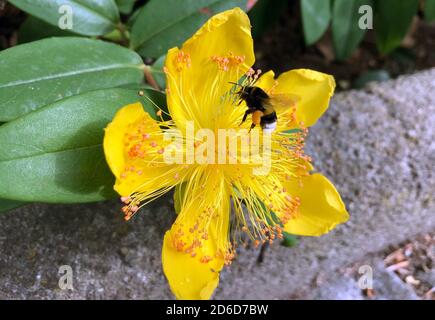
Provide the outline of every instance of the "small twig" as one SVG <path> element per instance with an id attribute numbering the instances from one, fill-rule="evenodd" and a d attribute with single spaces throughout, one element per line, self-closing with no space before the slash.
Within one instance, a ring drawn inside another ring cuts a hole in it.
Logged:
<path id="1" fill-rule="evenodd" d="M 401 262 L 400 262 L 396 264 L 388 266 L 386 269 L 386 270 L 391 271 L 396 271 L 396 270 L 408 267 L 410 263 L 408 263 L 410 262 L 406 260 Z"/>
<path id="2" fill-rule="evenodd" d="M 266 242 L 262 244 L 259 255 L 257 259 L 257 263 L 260 264 L 264 261 L 264 256 L 266 251 L 269 246 L 269 244 L 270 243 Z"/>
<path id="3" fill-rule="evenodd" d="M 161 90 L 159 86 L 153 76 L 149 66 L 145 65 L 144 71 L 144 75 L 147 82 L 150 86 L 156 90 L 160 91 Z"/>

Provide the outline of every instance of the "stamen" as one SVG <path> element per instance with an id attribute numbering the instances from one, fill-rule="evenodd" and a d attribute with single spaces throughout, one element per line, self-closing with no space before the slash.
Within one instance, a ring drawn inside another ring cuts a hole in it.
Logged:
<path id="1" fill-rule="evenodd" d="M 223 56 L 215 55 L 211 57 L 211 61 L 217 64 L 220 70 L 224 71 L 228 71 L 233 68 L 237 67 L 245 62 L 246 57 L 243 55 L 234 55 L 234 53 L 233 52 L 229 52 L 226 56 Z"/>
<path id="2" fill-rule="evenodd" d="M 180 50 L 177 54 L 174 60 L 174 62 L 176 66 L 176 70 L 179 72 L 183 71 L 186 68 L 190 68 L 191 64 L 191 61 L 190 54 L 184 52 Z M 168 70 L 164 71 L 167 72 L 167 71 Z"/>

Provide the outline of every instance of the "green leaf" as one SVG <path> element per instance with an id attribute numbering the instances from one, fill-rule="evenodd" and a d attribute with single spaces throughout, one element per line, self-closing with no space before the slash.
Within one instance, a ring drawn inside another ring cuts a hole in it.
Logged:
<path id="1" fill-rule="evenodd" d="M 435 0 L 425 0 L 425 6 L 424 11 L 425 19 L 430 22 L 434 22 L 435 20 Z"/>
<path id="2" fill-rule="evenodd" d="M 336 56 L 338 60 L 345 60 L 351 56 L 362 40 L 367 30 L 363 29 L 359 27 L 359 22 L 361 15 L 359 12 L 359 8 L 364 5 L 372 5 L 372 0 L 335 0 L 333 5 L 332 20 L 332 28 L 333 40 Z"/>
<path id="3" fill-rule="evenodd" d="M 127 89 L 134 90 L 140 94 L 142 93 L 140 92 L 147 92 L 148 95 L 153 104 L 156 109 L 160 109 L 163 112 L 162 117 L 164 121 L 170 121 L 171 119 L 166 102 L 166 97 L 163 93 L 162 91 L 159 91 L 150 86 L 146 84 L 129 84 L 119 87 L 122 88 Z"/>
<path id="4" fill-rule="evenodd" d="M 32 16 L 29 16 L 21 26 L 18 32 L 18 43 L 20 44 L 34 41 L 50 37 L 70 36 L 75 35 L 67 30 L 63 30 L 56 26 L 53 26 L 43 21 Z"/>
<path id="5" fill-rule="evenodd" d="M 26 204 L 27 203 L 12 200 L 0 199 L 0 213 L 4 212 L 17 208 Z"/>
<path id="6" fill-rule="evenodd" d="M 163 70 L 166 58 L 166 54 L 162 56 L 154 62 L 154 63 L 150 68 L 152 74 L 157 83 L 161 89 L 167 88 L 166 87 L 166 76 Z"/>
<path id="7" fill-rule="evenodd" d="M 317 42 L 326 31 L 329 25 L 331 18 L 331 0 L 301 0 L 301 8 L 303 25 L 305 41 L 307 45 L 311 45 Z"/>
<path id="8" fill-rule="evenodd" d="M 130 14 L 132 11 L 136 0 L 115 0 L 120 12 L 123 14 Z"/>
<path id="9" fill-rule="evenodd" d="M 128 20 L 126 26 L 127 24 L 128 29 L 131 29 L 132 27 L 135 23 L 136 19 L 140 12 L 142 8 L 143 7 L 136 9 L 131 15 Z"/>
<path id="10" fill-rule="evenodd" d="M 278 21 L 280 16 L 285 12 L 288 6 L 288 2 L 280 0 L 259 0 L 255 5 L 249 12 L 249 16 L 252 26 L 252 34 L 254 38 L 258 38 L 269 28 Z"/>
<path id="11" fill-rule="evenodd" d="M 186 0 L 182 1 L 176 0 L 150 0 L 140 11 L 134 20 L 131 33 L 131 47 L 135 49 L 143 56 L 157 58 L 166 53 L 168 49 L 180 45 L 191 36 L 213 15 L 219 12 L 238 6 L 246 8 L 246 0 Z"/>
<path id="12" fill-rule="evenodd" d="M 119 14 L 118 9 L 114 0 L 25 0 L 8 0 L 15 6 L 24 11 L 49 23 L 54 26 L 61 26 L 69 14 L 71 14 L 71 31 L 79 34 L 91 36 L 96 36 L 105 34 L 114 30 L 119 22 Z"/>
<path id="13" fill-rule="evenodd" d="M 296 246 L 298 242 L 298 238 L 295 236 L 286 232 L 283 232 L 283 240 L 281 244 L 286 247 L 292 247 Z"/>
<path id="14" fill-rule="evenodd" d="M 370 70 L 362 74 L 354 81 L 353 86 L 353 87 L 357 89 L 361 89 L 365 87 L 368 83 L 373 82 L 380 82 L 387 81 L 391 79 L 391 77 L 388 71 L 380 69 L 381 70 Z"/>
<path id="15" fill-rule="evenodd" d="M 142 59 L 135 52 L 117 45 L 97 40 L 73 37 L 51 38 L 11 48 L 0 52 L 0 121 L 10 121 L 38 108 L 66 97 L 93 90 L 114 87 L 130 83 L 140 83 L 143 79 L 143 67 Z"/>
<path id="16" fill-rule="evenodd" d="M 118 109 L 125 105 L 141 101 L 147 111 L 155 118 L 155 110 L 152 104 L 144 97 L 139 96 L 137 91 L 117 88 L 93 91 L 61 100 L 0 127 L 0 198 L 31 202 L 66 203 L 76 203 L 97 201 L 115 197 L 113 189 L 114 179 L 106 164 L 102 146 L 104 129 L 112 119 Z M 164 95 L 155 91 L 144 91 L 153 99 L 158 98 L 164 102 Z"/>
<path id="17" fill-rule="evenodd" d="M 408 31 L 412 21 L 418 10 L 419 4 L 419 0 L 382 0 L 376 2 L 375 27 L 377 38 L 377 42 L 379 50 L 382 54 L 388 54 L 390 53 L 401 45 L 403 39 Z"/>

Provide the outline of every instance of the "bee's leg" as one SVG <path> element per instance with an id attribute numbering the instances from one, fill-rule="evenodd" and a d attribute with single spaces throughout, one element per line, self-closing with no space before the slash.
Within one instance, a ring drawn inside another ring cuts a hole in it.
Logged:
<path id="1" fill-rule="evenodd" d="M 254 123 L 252 123 L 250 128 L 249 132 L 249 134 L 254 127 L 255 129 L 256 124 Z"/>
<path id="2" fill-rule="evenodd" d="M 248 115 L 252 113 L 251 109 L 250 109 L 246 110 L 246 111 L 240 124 L 239 125 L 239 126 L 243 124 L 246 120 Z"/>

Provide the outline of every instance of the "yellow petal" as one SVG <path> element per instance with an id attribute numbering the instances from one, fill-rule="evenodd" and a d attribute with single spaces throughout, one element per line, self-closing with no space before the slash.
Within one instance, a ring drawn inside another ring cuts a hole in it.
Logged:
<path id="1" fill-rule="evenodd" d="M 228 242 L 228 232 L 230 208 L 229 192 L 222 175 L 212 175 L 208 181 L 198 180 L 197 187 L 187 186 L 188 198 L 183 204 L 181 211 L 170 231 L 165 234 L 162 255 L 163 270 L 168 280 L 171 289 L 177 299 L 201 300 L 210 298 L 219 282 L 219 273 L 223 267 L 225 258 L 222 253 Z M 202 244 L 189 251 L 190 245 L 198 239 Z M 204 211 L 208 212 L 211 208 L 215 210 L 212 217 L 204 216 Z M 202 236 L 207 233 L 206 239 Z M 203 191 L 199 190 L 201 184 Z"/>
<path id="2" fill-rule="evenodd" d="M 120 178 L 125 166 L 124 143 L 125 134 L 128 130 L 129 126 L 137 122 L 148 115 L 144 110 L 141 103 L 136 103 L 125 106 L 118 111 L 112 121 L 105 130 L 104 144 L 103 143 L 106 160 L 112 172 L 116 178 Z"/>
<path id="3" fill-rule="evenodd" d="M 299 69 L 286 72 L 282 74 L 275 81 L 274 72 L 270 71 L 261 76 L 256 84 L 270 94 L 288 94 L 297 97 L 296 110 L 295 114 L 296 118 L 296 124 L 287 128 L 282 128 L 286 130 L 293 128 L 301 123 L 306 127 L 313 126 L 316 122 L 328 108 L 330 100 L 335 90 L 335 81 L 333 77 L 329 75 L 308 69 Z M 280 115 L 278 112 L 278 119 L 280 119 Z"/>
<path id="4" fill-rule="evenodd" d="M 331 182 L 327 178 L 320 174 L 313 174 L 302 178 L 301 182 L 295 180 L 284 184 L 292 196 L 300 197 L 300 206 L 296 217 L 290 220 L 284 227 L 284 231 L 294 234 L 308 236 L 319 236 L 329 232 L 336 226 L 347 221 L 349 217 L 344 204 L 339 194 Z"/>
<path id="5" fill-rule="evenodd" d="M 251 28 L 249 18 L 240 8 L 235 8 L 216 15 L 206 22 L 193 37 L 186 41 L 181 49 L 175 48 L 169 50 L 165 64 L 168 84 L 168 108 L 178 128 L 184 130 L 186 120 L 194 120 L 197 126 L 204 128 L 213 126 L 217 114 L 222 111 L 222 99 L 231 87 L 230 81 L 237 81 L 251 67 L 255 60 L 253 48 L 253 41 L 250 32 Z"/>
<path id="6" fill-rule="evenodd" d="M 304 126 L 308 127 L 314 125 L 317 121 L 327 109 L 331 98 L 335 89 L 335 81 L 333 76 L 307 69 L 290 70 L 282 74 L 277 78 L 278 84 L 275 92 L 289 93 L 293 94 L 301 98 L 296 107 L 296 119 L 298 123 L 302 122 Z"/>
<path id="7" fill-rule="evenodd" d="M 267 92 L 269 92 L 274 86 L 276 82 L 275 78 L 275 74 L 274 71 L 270 70 L 263 74 L 262 74 L 258 80 L 255 85 L 261 88 Z"/>
<path id="8" fill-rule="evenodd" d="M 219 272 L 223 265 L 223 261 L 220 266 L 218 264 L 216 272 L 210 262 L 207 264 L 202 263 L 197 259 L 191 257 L 187 254 L 176 250 L 171 243 L 171 235 L 169 231 L 165 234 L 164 239 L 162 257 L 162 261 L 164 272 L 167 278 L 172 291 L 177 299 L 190 300 L 206 300 L 210 298 L 219 282 Z"/>
<path id="9" fill-rule="evenodd" d="M 105 131 L 104 144 L 103 142 L 106 159 L 109 166 L 116 178 L 116 182 L 114 188 L 121 196 L 127 196 L 135 192 L 140 192 L 144 194 L 152 193 L 163 188 L 167 188 L 180 182 L 185 175 L 187 168 L 180 165 L 169 165 L 164 162 L 163 157 L 160 150 L 164 150 L 165 144 L 161 130 L 158 123 L 146 112 L 145 112 L 141 103 L 135 103 L 124 107 L 118 111 L 113 120 L 107 127 Z M 128 138 L 129 134 L 136 134 L 138 127 L 143 127 L 149 138 L 143 142 L 143 146 L 148 149 L 148 156 L 140 158 L 131 157 L 128 153 L 130 148 L 134 145 Z"/>

